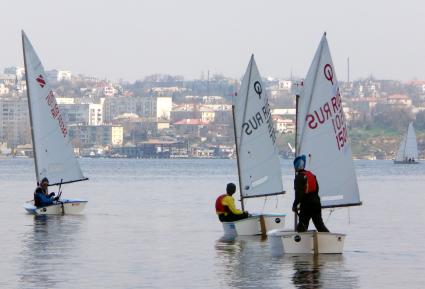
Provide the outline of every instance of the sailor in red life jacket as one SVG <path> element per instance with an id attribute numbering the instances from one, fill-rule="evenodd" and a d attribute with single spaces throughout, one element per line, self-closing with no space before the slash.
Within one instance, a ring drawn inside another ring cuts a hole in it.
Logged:
<path id="1" fill-rule="evenodd" d="M 319 186 L 316 177 L 312 172 L 305 170 L 306 156 L 302 155 L 295 158 L 293 163 L 296 172 L 294 181 L 295 199 L 291 210 L 298 214 L 299 217 L 299 222 L 297 226 L 297 232 L 305 232 L 308 228 L 310 219 L 312 220 L 318 232 L 329 232 L 323 221 L 321 213 L 321 204 L 319 194 Z M 300 211 L 298 212 L 298 205 L 300 205 Z"/>
<path id="2" fill-rule="evenodd" d="M 243 219 L 250 217 L 249 216 L 248 212 L 243 212 L 237 209 L 235 205 L 235 201 L 232 196 L 236 190 L 236 185 L 232 183 L 228 183 L 226 189 L 226 194 L 220 195 L 216 200 L 215 206 L 218 217 L 221 222 L 230 222 L 237 221 Z"/>

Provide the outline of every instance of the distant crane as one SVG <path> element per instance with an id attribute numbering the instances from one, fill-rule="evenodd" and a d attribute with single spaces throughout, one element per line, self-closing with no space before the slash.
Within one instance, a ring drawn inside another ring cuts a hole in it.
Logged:
<path id="1" fill-rule="evenodd" d="M 291 144 L 288 142 L 288 146 L 293 154 L 295 154 L 295 148 L 293 148 Z"/>

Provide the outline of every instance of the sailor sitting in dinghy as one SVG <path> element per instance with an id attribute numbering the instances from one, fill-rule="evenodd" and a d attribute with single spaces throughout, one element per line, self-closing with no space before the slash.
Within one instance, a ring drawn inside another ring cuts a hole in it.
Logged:
<path id="1" fill-rule="evenodd" d="M 50 205 L 54 204 L 53 203 L 53 202 L 58 200 L 58 197 L 55 197 L 55 193 L 53 192 L 49 194 L 48 192 L 48 188 L 49 182 L 47 178 L 43 178 L 40 184 L 36 189 L 34 193 L 34 205 L 37 207 L 42 207 Z"/>
<path id="2" fill-rule="evenodd" d="M 305 170 L 306 156 L 302 155 L 295 158 L 293 164 L 296 172 L 294 181 L 295 199 L 291 210 L 299 215 L 299 222 L 297 226 L 297 232 L 305 232 L 308 228 L 310 219 L 312 220 L 318 232 L 329 232 L 323 221 L 321 213 L 321 204 L 319 194 L 319 186 L 316 177 L 312 172 Z M 300 205 L 300 210 L 298 214 L 298 205 Z"/>
<path id="3" fill-rule="evenodd" d="M 228 183 L 226 189 L 226 194 L 220 195 L 217 199 L 215 204 L 216 212 L 220 221 L 223 222 L 230 222 L 237 221 L 243 219 L 250 217 L 249 216 L 248 212 L 242 212 L 236 208 L 234 199 L 232 196 L 236 190 L 236 185 L 232 183 Z"/>

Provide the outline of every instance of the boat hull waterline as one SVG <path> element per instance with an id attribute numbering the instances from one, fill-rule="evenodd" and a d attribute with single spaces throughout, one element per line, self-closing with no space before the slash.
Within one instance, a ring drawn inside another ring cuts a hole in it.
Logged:
<path id="1" fill-rule="evenodd" d="M 277 230 L 268 231 L 267 235 L 270 243 L 270 248 L 272 256 L 281 256 L 285 254 L 342 254 L 346 234 L 313 231 L 301 232 Z"/>
<path id="2" fill-rule="evenodd" d="M 241 220 L 233 222 L 222 222 L 224 232 L 225 236 L 229 237 L 244 236 L 250 236 L 261 235 L 266 232 L 270 230 L 277 229 L 283 229 L 285 225 L 285 219 L 286 215 L 284 214 L 262 213 L 264 214 L 253 214 L 248 218 Z M 262 231 L 261 219 L 262 215 L 264 222 L 264 228 Z"/>
<path id="3" fill-rule="evenodd" d="M 417 161 L 409 161 L 411 162 L 407 161 L 400 161 L 394 160 L 394 164 L 419 164 L 419 162 Z"/>
<path id="4" fill-rule="evenodd" d="M 34 202 L 33 201 L 25 203 L 23 207 L 24 207 L 27 213 L 37 215 L 50 215 L 73 214 L 77 214 L 81 213 L 84 209 L 88 201 L 76 199 L 65 199 L 54 204 L 42 207 L 38 207 L 34 206 Z"/>

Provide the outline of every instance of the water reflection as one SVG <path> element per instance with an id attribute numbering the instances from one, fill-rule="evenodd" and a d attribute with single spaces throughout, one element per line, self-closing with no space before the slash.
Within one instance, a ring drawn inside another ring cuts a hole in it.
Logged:
<path id="1" fill-rule="evenodd" d="M 294 285 L 298 288 L 308 288 L 310 289 L 321 288 L 320 275 L 320 268 L 318 260 L 320 258 L 317 256 L 313 256 L 311 260 L 310 256 L 305 256 L 304 258 L 296 257 L 293 259 L 293 263 L 294 273 L 292 277 L 292 281 Z"/>
<path id="2" fill-rule="evenodd" d="M 277 263 L 272 259 L 269 251 L 267 242 L 262 241 L 260 237 L 239 237 L 231 241 L 223 238 L 217 241 L 215 247 L 217 255 L 217 268 L 219 268 L 218 276 L 220 279 L 223 287 L 242 288 L 281 288 L 280 279 L 276 277 L 280 274 L 281 264 Z"/>
<path id="3" fill-rule="evenodd" d="M 28 226 L 29 230 L 23 234 L 22 243 L 22 251 L 20 255 L 21 260 L 20 281 L 21 288 L 57 288 L 59 283 L 67 284 L 69 279 L 68 274 L 70 262 L 72 264 L 75 252 L 78 248 L 78 241 L 80 228 L 85 219 L 84 215 L 67 215 L 63 216 L 33 216 L 33 223 Z"/>
<path id="4" fill-rule="evenodd" d="M 221 239 L 217 241 L 215 246 L 217 257 L 218 278 L 222 280 L 222 287 L 251 288 L 300 288 L 304 289 L 333 288 L 359 288 L 359 283 L 358 278 L 351 270 L 347 269 L 346 261 L 343 255 L 334 254 L 314 256 L 315 255 L 287 255 L 277 258 L 271 256 L 268 241 L 261 241 L 259 237 L 247 238 L 238 238 L 231 240 Z"/>
<path id="5" fill-rule="evenodd" d="M 286 256 L 292 261 L 294 272 L 291 279 L 296 288 L 314 289 L 319 288 L 345 288 L 343 287 L 332 287 L 339 276 L 339 271 L 343 265 L 343 255 L 320 255 L 316 256 L 312 255 L 306 255 L 304 256 Z M 329 278 L 328 273 L 333 274 L 331 268 L 334 267 L 336 280 L 332 280 L 331 284 L 326 284 L 325 279 Z"/>

